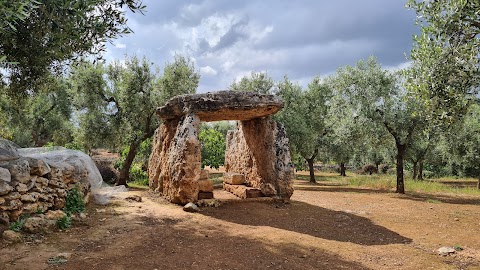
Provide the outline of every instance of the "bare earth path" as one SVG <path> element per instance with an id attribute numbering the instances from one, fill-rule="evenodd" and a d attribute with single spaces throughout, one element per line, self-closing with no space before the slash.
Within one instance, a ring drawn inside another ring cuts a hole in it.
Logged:
<path id="1" fill-rule="evenodd" d="M 23 243 L 11 245 L 0 242 L 0 269 L 224 269 L 480 269 L 480 198 L 471 197 L 404 195 L 361 189 L 321 185 L 313 185 L 297 180 L 291 203 L 284 205 L 267 200 L 251 201 L 230 200 L 218 207 L 205 207 L 198 213 L 185 213 L 180 206 L 169 204 L 148 191 L 136 190 L 123 194 L 109 206 L 89 205 L 87 218 L 66 231 L 51 233 L 45 236 L 32 236 Z M 438 247 L 459 245 L 464 249 L 450 256 L 440 256 L 434 252 Z M 72 253 L 67 263 L 47 263 L 48 259 L 62 252 Z M 139 195 L 143 197 L 142 203 L 124 199 L 132 195 Z M 231 198 L 221 191 L 216 191 L 216 197 Z"/>

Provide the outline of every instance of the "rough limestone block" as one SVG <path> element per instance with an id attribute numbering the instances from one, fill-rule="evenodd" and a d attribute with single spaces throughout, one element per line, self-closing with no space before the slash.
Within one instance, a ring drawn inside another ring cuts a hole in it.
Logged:
<path id="1" fill-rule="evenodd" d="M 10 193 L 13 189 L 14 188 L 7 183 L 2 181 L 0 181 L 0 196 L 6 195 L 6 194 Z"/>
<path id="2" fill-rule="evenodd" d="M 1 168 L 0 166 L 0 181 L 5 182 L 11 182 L 11 175 L 8 169 L 4 168 Z"/>
<path id="3" fill-rule="evenodd" d="M 229 192 L 240 198 L 244 199 L 249 198 L 255 198 L 262 197 L 264 196 L 261 191 L 261 190 L 255 188 L 249 187 L 242 185 L 233 185 L 225 183 L 224 184 L 224 189 Z"/>
<path id="4" fill-rule="evenodd" d="M 209 171 L 204 169 L 202 169 L 200 174 L 200 178 L 198 179 L 202 180 L 205 180 L 209 179 Z"/>
<path id="5" fill-rule="evenodd" d="M 29 164 L 30 168 L 30 174 L 32 175 L 43 176 L 49 173 L 51 170 L 50 166 L 42 159 L 32 158 L 33 157 L 28 157 L 26 158 Z"/>
<path id="6" fill-rule="evenodd" d="M 0 165 L 2 167 L 8 169 L 11 175 L 12 180 L 23 183 L 25 183 L 29 182 L 30 178 L 30 169 L 29 164 L 27 160 L 23 158 L 20 158 L 20 159 L 9 162 L 10 163 Z"/>
<path id="7" fill-rule="evenodd" d="M 200 180 L 198 181 L 199 187 L 199 192 L 213 192 L 213 181 L 211 180 Z"/>
<path id="8" fill-rule="evenodd" d="M 233 173 L 225 173 L 223 176 L 223 182 L 228 184 L 235 185 L 241 185 L 245 184 L 245 177 L 243 174 Z"/>
<path id="9" fill-rule="evenodd" d="M 209 199 L 213 199 L 214 197 L 213 192 L 199 192 L 198 196 L 198 200 Z"/>

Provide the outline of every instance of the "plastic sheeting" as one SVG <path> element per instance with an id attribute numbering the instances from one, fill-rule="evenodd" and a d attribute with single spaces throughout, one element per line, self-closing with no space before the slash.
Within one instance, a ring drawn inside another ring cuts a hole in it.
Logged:
<path id="1" fill-rule="evenodd" d="M 56 167 L 63 167 L 62 164 L 67 164 L 73 167 L 75 171 L 74 173 L 75 177 L 81 177 L 80 181 L 85 183 L 87 180 L 90 185 L 93 196 L 96 203 L 104 205 L 109 203 L 110 199 L 117 193 L 127 191 L 126 186 L 120 186 L 112 187 L 104 182 L 99 171 L 91 157 L 81 151 L 68 149 L 61 147 L 44 147 L 40 148 L 19 148 L 18 151 L 21 156 L 30 157 L 44 160 L 48 165 Z"/>

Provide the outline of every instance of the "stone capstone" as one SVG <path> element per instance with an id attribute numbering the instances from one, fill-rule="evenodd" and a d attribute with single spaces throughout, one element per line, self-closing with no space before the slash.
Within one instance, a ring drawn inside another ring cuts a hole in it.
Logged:
<path id="1" fill-rule="evenodd" d="M 157 109 L 157 114 L 161 119 L 168 120 L 177 119 L 189 114 L 195 114 L 203 121 L 238 120 L 250 120 L 256 118 L 264 117 L 278 112 L 283 106 L 281 99 L 273 95 L 267 95 L 254 92 L 222 91 L 209 93 L 177 96 L 168 101 L 164 106 Z"/>
<path id="2" fill-rule="evenodd" d="M 201 192 L 213 192 L 213 181 L 211 180 L 198 180 L 199 190 Z"/>

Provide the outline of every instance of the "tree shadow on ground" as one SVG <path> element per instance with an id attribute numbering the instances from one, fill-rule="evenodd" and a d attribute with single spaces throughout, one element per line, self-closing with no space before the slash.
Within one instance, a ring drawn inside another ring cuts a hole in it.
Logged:
<path id="1" fill-rule="evenodd" d="M 291 201 L 291 203 L 280 207 L 272 203 L 252 202 L 232 203 L 223 205 L 218 208 L 207 208 L 202 211 L 201 214 L 226 221 L 244 225 L 257 226 L 268 226 L 330 240 L 345 242 L 349 242 L 362 245 L 381 245 L 405 243 L 410 243 L 412 240 L 386 228 L 375 224 L 370 220 L 364 217 L 344 212 L 332 210 L 297 201 Z"/>
<path id="2" fill-rule="evenodd" d="M 470 196 L 458 196 L 445 194 L 431 193 L 408 192 L 408 190 L 406 194 L 397 194 L 394 190 L 384 189 L 358 188 L 345 186 L 340 184 L 318 183 L 316 184 L 300 182 L 296 182 L 294 186 L 295 190 L 307 191 L 322 192 L 343 192 L 350 193 L 373 194 L 387 194 L 396 195 L 396 198 L 405 200 L 422 201 L 427 202 L 432 201 L 437 201 L 443 203 L 455 204 L 470 205 L 480 205 L 480 199 L 478 196 L 477 198 Z"/>
<path id="3" fill-rule="evenodd" d="M 157 220 L 158 224 L 154 226 L 144 227 L 138 231 L 127 232 L 110 243 L 108 251 L 101 254 L 92 253 L 88 250 L 79 253 L 64 265 L 54 269 L 361 269 L 369 269 L 362 264 L 345 260 L 338 255 L 323 249 L 315 248 L 308 248 L 295 243 L 271 243 L 243 236 L 234 236 L 220 227 L 216 227 L 206 224 L 202 226 L 190 227 L 183 224 L 167 224 L 161 220 Z M 156 223 L 154 219 L 147 222 Z M 145 222 L 145 218 L 140 219 L 140 221 Z"/>
<path id="4" fill-rule="evenodd" d="M 480 197 L 475 198 L 469 197 L 460 197 L 452 195 L 438 194 L 411 193 L 403 194 L 398 196 L 399 199 L 408 200 L 418 201 L 431 202 L 437 202 L 453 204 L 468 205 L 480 205 Z"/>

